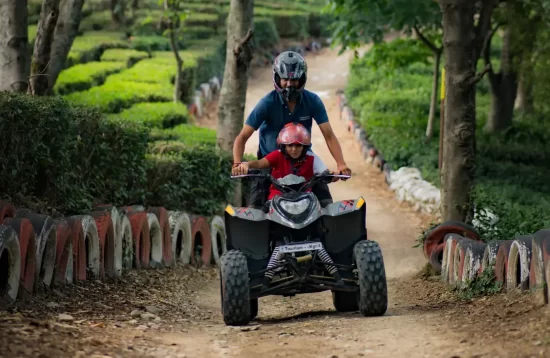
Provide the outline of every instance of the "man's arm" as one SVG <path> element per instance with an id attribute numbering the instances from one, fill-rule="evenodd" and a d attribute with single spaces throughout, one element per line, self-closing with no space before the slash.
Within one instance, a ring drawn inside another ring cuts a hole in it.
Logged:
<path id="1" fill-rule="evenodd" d="M 329 122 L 319 124 L 319 127 L 324 137 L 330 152 L 337 164 L 337 170 L 342 173 L 346 175 L 351 175 L 351 170 L 347 166 L 345 162 L 341 146 L 336 136 L 335 135 Z"/>
<path id="2" fill-rule="evenodd" d="M 244 156 L 245 145 L 247 141 L 254 132 L 255 130 L 253 127 L 245 123 L 239 135 L 236 138 L 233 147 L 233 159 L 234 163 L 238 163 L 242 162 L 243 154 Z"/>

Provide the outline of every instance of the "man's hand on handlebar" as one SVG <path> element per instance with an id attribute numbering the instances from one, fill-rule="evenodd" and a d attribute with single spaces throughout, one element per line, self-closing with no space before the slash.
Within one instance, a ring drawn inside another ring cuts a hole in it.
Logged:
<path id="1" fill-rule="evenodd" d="M 350 168 L 344 163 L 342 164 L 338 164 L 337 168 L 337 172 L 343 174 L 343 175 L 347 175 L 351 176 L 352 173 Z"/>
<path id="2" fill-rule="evenodd" d="M 244 175 L 248 174 L 249 168 L 249 166 L 247 162 L 241 162 L 243 163 L 236 164 L 233 166 L 232 171 L 232 175 L 235 176 L 240 175 Z"/>

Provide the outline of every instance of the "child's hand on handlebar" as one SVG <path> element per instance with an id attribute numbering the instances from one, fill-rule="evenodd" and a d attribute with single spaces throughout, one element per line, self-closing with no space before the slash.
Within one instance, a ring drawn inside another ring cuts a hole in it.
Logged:
<path id="1" fill-rule="evenodd" d="M 243 163 L 236 164 L 233 166 L 232 171 L 232 175 L 235 176 L 240 175 L 244 175 L 248 174 L 249 168 L 249 166 L 247 162 L 241 162 Z"/>

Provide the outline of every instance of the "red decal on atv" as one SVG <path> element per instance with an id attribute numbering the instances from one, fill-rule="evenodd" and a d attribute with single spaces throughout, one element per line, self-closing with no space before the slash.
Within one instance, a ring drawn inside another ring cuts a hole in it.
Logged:
<path id="1" fill-rule="evenodd" d="M 237 215 L 243 215 L 243 214 L 248 217 L 249 216 L 253 218 L 254 218 L 254 216 L 251 210 L 247 208 L 241 208 L 243 207 L 236 209 Z"/>
<path id="2" fill-rule="evenodd" d="M 338 211 L 341 212 L 353 207 L 354 200 L 345 200 L 340 203 Z"/>

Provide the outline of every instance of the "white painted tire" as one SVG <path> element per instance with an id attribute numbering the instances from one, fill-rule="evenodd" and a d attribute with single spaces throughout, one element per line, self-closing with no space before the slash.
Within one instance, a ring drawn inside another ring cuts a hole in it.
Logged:
<path id="1" fill-rule="evenodd" d="M 169 219 L 170 229 L 172 236 L 172 247 L 174 260 L 179 263 L 186 264 L 190 263 L 192 247 L 192 227 L 189 215 L 183 212 L 175 211 L 171 211 L 169 214 Z"/>
<path id="2" fill-rule="evenodd" d="M 151 244 L 150 245 L 150 266 L 154 268 L 162 267 L 163 257 L 163 240 L 162 233 L 159 222 L 155 214 L 147 213 L 148 223 L 149 227 Z"/>
<path id="3" fill-rule="evenodd" d="M 74 216 L 73 218 L 80 220 L 82 227 L 85 246 L 87 249 L 87 277 L 98 278 L 100 274 L 100 250 L 99 237 L 97 227 L 94 218 L 88 215 L 80 215 L 78 216 Z"/>
<path id="4" fill-rule="evenodd" d="M 532 235 L 523 235 L 516 238 L 511 245 L 508 257 L 507 273 L 506 278 L 506 290 L 514 290 L 519 286 L 521 290 L 527 290 L 529 283 L 529 272 L 530 270 Z M 519 277 L 519 283 L 518 280 L 518 275 Z"/>
<path id="5" fill-rule="evenodd" d="M 212 251 L 212 257 L 215 263 L 219 266 L 221 257 L 227 250 L 226 243 L 227 236 L 226 234 L 225 223 L 222 217 L 218 216 L 214 216 L 212 220 L 210 226 L 211 235 Z"/>
<path id="6" fill-rule="evenodd" d="M 121 261 L 123 270 L 127 271 L 133 269 L 134 255 L 134 246 L 132 234 L 132 230 L 130 222 L 126 215 L 122 214 L 120 218 L 121 225 L 120 223 L 121 249 Z"/>
<path id="7" fill-rule="evenodd" d="M 3 287 L 0 287 L 3 296 L 13 302 L 16 300 L 18 294 L 21 269 L 21 257 L 19 241 L 17 234 L 10 226 L 0 225 L 0 276 L 3 282 L 5 283 Z"/>

